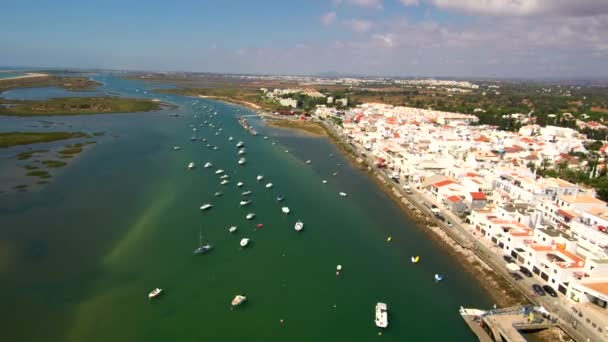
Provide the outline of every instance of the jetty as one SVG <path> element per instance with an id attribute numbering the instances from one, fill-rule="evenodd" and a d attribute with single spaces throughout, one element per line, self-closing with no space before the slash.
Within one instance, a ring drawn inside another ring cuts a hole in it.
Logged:
<path id="1" fill-rule="evenodd" d="M 246 118 L 242 116 L 243 117 L 239 117 L 238 121 L 241 126 L 253 136 L 256 136 L 257 134 L 257 133 L 248 122 Z"/>
<path id="2" fill-rule="evenodd" d="M 557 319 L 551 316 L 549 312 L 542 307 L 528 306 L 517 306 L 507 308 L 488 310 L 471 309 L 460 307 L 460 314 L 471 329 L 477 336 L 481 342 L 503 341 L 510 342 L 523 342 L 527 341 L 520 333 L 530 331 L 537 331 L 552 327 L 557 325 Z"/>

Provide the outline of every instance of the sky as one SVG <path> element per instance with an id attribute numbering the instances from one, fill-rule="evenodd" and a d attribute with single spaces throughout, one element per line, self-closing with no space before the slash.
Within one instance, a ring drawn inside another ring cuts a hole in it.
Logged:
<path id="1" fill-rule="evenodd" d="M 520 78 L 608 78 L 608 0 L 168 0 L 3 0 L 0 4 L 0 66 L 94 68 L 163 71 L 197 71 L 201 72 L 305 75 L 331 72 L 356 75 Z"/>

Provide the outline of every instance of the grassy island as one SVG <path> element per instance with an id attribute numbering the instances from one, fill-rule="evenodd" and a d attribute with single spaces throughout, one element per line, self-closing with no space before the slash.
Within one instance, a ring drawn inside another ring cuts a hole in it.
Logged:
<path id="1" fill-rule="evenodd" d="M 0 134 L 0 148 L 4 148 L 19 145 L 23 145 L 61 140 L 77 138 L 88 137 L 87 133 L 77 132 L 4 132 Z M 32 154 L 39 151 L 29 151 L 22 154 L 20 159 L 28 159 Z"/>
<path id="2" fill-rule="evenodd" d="M 99 114 L 110 113 L 125 113 L 151 111 L 160 109 L 161 102 L 157 101 L 145 99 L 122 98 L 114 97 L 75 97 L 71 98 L 54 98 L 40 101 L 28 100 L 12 100 L 0 99 L 0 115 L 15 116 L 38 116 L 71 115 Z"/>
<path id="3" fill-rule="evenodd" d="M 61 87 L 67 90 L 93 90 L 101 84 L 87 78 L 77 77 L 70 77 L 56 76 L 45 74 L 39 75 L 41 76 L 4 79 L 0 79 L 0 93 L 8 90 L 22 88 L 53 87 Z"/>

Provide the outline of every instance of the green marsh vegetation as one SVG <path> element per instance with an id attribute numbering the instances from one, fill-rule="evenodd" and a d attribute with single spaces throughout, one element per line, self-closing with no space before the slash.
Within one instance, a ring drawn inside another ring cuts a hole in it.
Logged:
<path id="1" fill-rule="evenodd" d="M 4 132 L 0 134 L 0 148 L 4 148 L 19 145 L 23 145 L 46 142 L 50 142 L 60 140 L 77 138 L 88 137 L 87 134 L 80 132 Z"/>

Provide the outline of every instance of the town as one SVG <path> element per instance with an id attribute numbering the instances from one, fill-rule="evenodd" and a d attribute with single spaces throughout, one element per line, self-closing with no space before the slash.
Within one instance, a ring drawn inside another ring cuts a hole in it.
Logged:
<path id="1" fill-rule="evenodd" d="M 608 204 L 597 198 L 595 189 L 558 178 L 540 176 L 539 171 L 559 166 L 584 170 L 591 166 L 580 162 L 572 154 L 586 152 L 587 137 L 573 129 L 553 126 L 525 125 L 517 132 L 502 131 L 492 126 L 471 125 L 478 121 L 476 116 L 471 115 L 373 103 L 367 103 L 348 110 L 340 110 L 322 105 L 314 111 L 314 117 L 333 126 L 357 151 L 399 184 L 406 193 L 422 197 L 436 217 L 452 229 L 460 228 L 472 238 L 488 246 L 508 263 L 556 296 L 570 316 L 578 318 L 579 324 L 597 332 L 601 337 L 608 327 Z M 516 273 L 510 273 L 517 280 L 522 278 Z M 608 145 L 603 145 L 599 151 L 606 151 Z"/>

